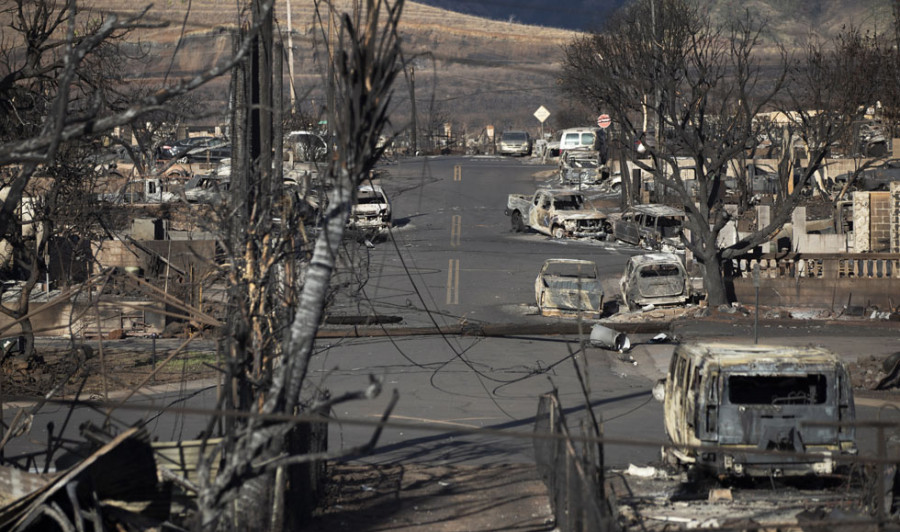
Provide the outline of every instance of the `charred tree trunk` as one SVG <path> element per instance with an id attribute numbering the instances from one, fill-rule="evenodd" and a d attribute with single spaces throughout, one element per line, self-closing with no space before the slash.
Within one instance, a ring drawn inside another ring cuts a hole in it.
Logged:
<path id="1" fill-rule="evenodd" d="M 714 251 L 698 258 L 704 270 L 704 287 L 707 293 L 707 301 L 710 308 L 728 304 L 729 301 L 722 264 L 721 252 Z"/>

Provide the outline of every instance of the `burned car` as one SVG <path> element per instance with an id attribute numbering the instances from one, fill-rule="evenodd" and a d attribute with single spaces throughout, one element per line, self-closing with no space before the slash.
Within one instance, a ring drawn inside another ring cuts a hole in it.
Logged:
<path id="1" fill-rule="evenodd" d="M 536 191 L 533 195 L 509 194 L 505 214 L 510 216 L 513 232 L 522 232 L 529 228 L 535 231 L 557 238 L 606 238 L 610 228 L 606 214 L 588 205 L 583 193 L 569 189 L 548 189 Z"/>
<path id="2" fill-rule="evenodd" d="M 348 224 L 351 229 L 374 233 L 378 233 L 386 230 L 391 227 L 392 215 L 391 205 L 381 185 L 363 185 L 358 188 L 356 202 L 352 207 Z"/>
<path id="3" fill-rule="evenodd" d="M 592 261 L 574 259 L 552 258 L 545 261 L 535 281 L 535 295 L 539 313 L 545 316 L 580 316 L 587 319 L 600 319 L 602 312 L 604 295 L 596 263 Z"/>
<path id="4" fill-rule="evenodd" d="M 630 257 L 626 265 L 623 276 L 620 280 L 620 286 L 623 303 L 629 311 L 648 305 L 676 305 L 688 303 L 692 297 L 691 281 L 679 257 L 672 253 L 651 253 Z"/>
<path id="5" fill-rule="evenodd" d="M 680 344 L 673 353 L 664 387 L 664 412 L 665 428 L 672 445 L 664 450 L 664 456 L 669 463 L 695 467 L 696 472 L 732 476 L 772 476 L 829 475 L 839 472 L 836 457 L 857 454 L 854 428 L 838 424 L 855 420 L 855 408 L 850 378 L 845 365 L 836 354 L 823 348 L 729 344 L 723 343 Z"/>
<path id="6" fill-rule="evenodd" d="M 614 239 L 652 250 L 683 249 L 685 244 L 680 240 L 686 214 L 682 209 L 660 204 L 639 204 L 626 209 L 612 224 Z"/>

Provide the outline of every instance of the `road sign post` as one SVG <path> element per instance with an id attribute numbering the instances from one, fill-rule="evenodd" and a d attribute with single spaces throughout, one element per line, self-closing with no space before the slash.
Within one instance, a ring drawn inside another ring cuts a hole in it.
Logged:
<path id="1" fill-rule="evenodd" d="M 542 142 L 544 139 L 544 132 L 543 125 L 546 120 L 550 115 L 550 113 L 542 104 L 533 114 L 537 120 L 538 119 L 541 125 L 541 131 L 540 138 Z"/>
<path id="2" fill-rule="evenodd" d="M 607 114 L 601 114 L 598 118 L 597 123 L 599 127 L 604 129 L 609 127 L 611 124 L 611 117 Z"/>

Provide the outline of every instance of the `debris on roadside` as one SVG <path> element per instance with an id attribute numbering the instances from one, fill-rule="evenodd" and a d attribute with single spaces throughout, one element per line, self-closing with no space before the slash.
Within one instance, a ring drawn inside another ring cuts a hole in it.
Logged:
<path id="1" fill-rule="evenodd" d="M 631 349 L 631 341 L 626 334 L 615 330 L 600 324 L 595 324 L 592 328 L 590 336 L 590 342 L 592 346 L 624 353 Z"/>
<path id="2" fill-rule="evenodd" d="M 0 510 L 0 528 L 7 530 L 46 530 L 55 527 L 65 530 L 141 530 L 159 526 L 169 518 L 171 484 L 158 482 L 156 463 L 147 432 L 133 427 L 119 435 L 72 468 L 42 485 L 35 481 L 30 484 L 35 490 L 19 496 Z M 6 492 L 4 498 L 19 492 Z M 37 480 L 31 474 L 30 481 Z"/>

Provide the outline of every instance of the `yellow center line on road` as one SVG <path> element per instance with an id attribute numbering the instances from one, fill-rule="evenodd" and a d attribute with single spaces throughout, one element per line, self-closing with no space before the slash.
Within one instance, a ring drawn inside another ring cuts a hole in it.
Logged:
<path id="1" fill-rule="evenodd" d="M 461 215 L 453 215 L 451 222 L 451 226 L 450 243 L 451 247 L 459 247 L 461 240 Z"/>
<path id="2" fill-rule="evenodd" d="M 447 285 L 446 304 L 451 305 L 458 304 L 459 300 L 459 259 L 449 259 Z"/>
<path id="3" fill-rule="evenodd" d="M 454 171 L 453 180 L 458 182 L 462 180 L 462 176 L 461 167 L 460 165 L 455 165 L 454 167 Z"/>

